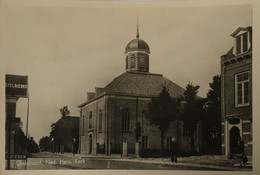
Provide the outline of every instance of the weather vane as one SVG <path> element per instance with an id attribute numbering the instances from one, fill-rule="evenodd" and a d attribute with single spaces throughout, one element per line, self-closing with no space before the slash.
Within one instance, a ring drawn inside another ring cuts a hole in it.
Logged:
<path id="1" fill-rule="evenodd" d="M 139 39 L 139 24 L 138 15 L 137 17 L 137 29 L 136 38 Z"/>

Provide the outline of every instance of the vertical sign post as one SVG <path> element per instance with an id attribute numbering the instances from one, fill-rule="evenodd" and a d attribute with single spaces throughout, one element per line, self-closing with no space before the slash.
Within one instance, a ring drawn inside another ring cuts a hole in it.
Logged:
<path id="1" fill-rule="evenodd" d="M 17 101 L 20 98 L 28 98 L 27 115 L 26 141 L 27 141 L 28 127 L 29 107 L 28 87 L 28 76 L 14 75 L 6 74 L 5 84 L 6 88 L 6 103 L 9 103 L 8 100 L 15 100 Z M 7 147 L 7 157 L 6 155 L 7 163 L 7 169 L 10 169 L 10 165 L 11 153 L 11 147 L 12 123 L 14 123 L 15 119 L 17 119 L 15 115 L 15 111 L 13 111 L 17 108 L 11 109 L 11 108 L 6 110 L 6 124 L 7 122 L 6 134 L 8 138 L 7 143 L 6 141 Z M 27 160 L 27 155 L 26 157 L 26 162 Z M 16 104 L 16 102 L 15 101 L 15 106 Z"/>

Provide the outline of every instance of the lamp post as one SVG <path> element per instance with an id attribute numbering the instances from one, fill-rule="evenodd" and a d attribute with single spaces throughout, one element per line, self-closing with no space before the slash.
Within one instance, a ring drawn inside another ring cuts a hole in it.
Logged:
<path id="1" fill-rule="evenodd" d="M 121 158 L 123 155 L 123 136 L 122 121 L 123 111 L 123 107 L 121 104 L 120 109 L 119 115 L 120 121 L 119 119 L 120 123 L 120 127 L 121 139 L 120 147 L 121 151 Z"/>
<path id="2" fill-rule="evenodd" d="M 52 136 L 51 143 L 51 152 L 53 153 L 54 142 L 54 138 Z"/>
<path id="3" fill-rule="evenodd" d="M 76 145 L 76 138 L 73 138 L 72 150 L 73 158 L 74 156 Z"/>
<path id="4" fill-rule="evenodd" d="M 10 170 L 10 153 L 11 145 L 10 147 L 11 141 L 11 137 L 10 139 L 11 135 L 11 116 L 9 116 L 7 120 L 8 120 L 8 147 L 7 162 L 7 169 Z"/>

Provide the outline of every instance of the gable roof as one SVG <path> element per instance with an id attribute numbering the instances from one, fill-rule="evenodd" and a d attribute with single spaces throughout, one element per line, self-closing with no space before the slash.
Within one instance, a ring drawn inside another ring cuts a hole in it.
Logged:
<path id="1" fill-rule="evenodd" d="M 71 116 L 67 116 L 65 117 L 61 117 L 55 124 L 54 122 L 55 127 L 64 128 L 78 129 L 79 127 L 79 117 Z"/>
<path id="2" fill-rule="evenodd" d="M 248 26 L 250 27 L 241 27 L 237 28 L 237 30 L 232 33 L 231 36 L 234 37 L 241 31 L 247 31 L 252 30 L 252 27 Z"/>
<path id="3" fill-rule="evenodd" d="M 163 85 L 166 85 L 169 89 L 169 93 L 170 93 L 172 97 L 178 97 L 184 94 L 184 89 L 178 85 L 166 78 L 160 74 L 155 74 L 143 72 L 141 72 L 128 71 L 124 73 L 115 78 L 115 79 L 102 89 L 102 92 L 100 92 L 92 99 L 86 102 L 79 105 L 78 107 L 80 108 L 100 97 L 104 95 L 124 95 L 128 96 L 149 97 L 154 97 L 158 96 L 161 90 Z"/>

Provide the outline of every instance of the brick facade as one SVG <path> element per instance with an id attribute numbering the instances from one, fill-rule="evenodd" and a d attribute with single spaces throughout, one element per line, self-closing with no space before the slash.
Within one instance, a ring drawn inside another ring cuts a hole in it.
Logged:
<path id="1" fill-rule="evenodd" d="M 134 130 L 137 121 L 139 121 L 141 125 L 142 129 L 142 134 L 138 141 L 141 143 L 140 147 L 142 150 L 142 136 L 147 136 L 147 149 L 161 149 L 161 143 L 160 130 L 156 127 L 150 126 L 147 119 L 144 114 L 144 110 L 147 110 L 147 104 L 151 102 L 151 98 L 134 97 L 114 95 L 108 95 L 94 101 L 88 105 L 80 109 L 82 114 L 80 118 L 81 134 L 81 153 L 92 154 L 106 153 L 107 154 L 122 154 L 123 148 L 123 142 L 127 142 L 128 153 L 135 153 L 135 143 L 136 143 Z M 179 141 L 180 149 L 184 152 L 190 151 L 190 143 L 188 135 L 183 134 L 182 127 L 183 126 L 182 122 L 179 122 L 179 130 L 180 136 Z M 130 127 L 129 131 L 122 131 L 122 117 L 121 113 L 123 108 L 128 108 L 130 113 Z M 177 132 L 176 121 L 173 121 L 165 137 L 164 144 L 164 148 L 167 149 L 167 137 L 177 138 Z M 201 137 L 202 133 L 201 126 L 201 122 L 198 126 L 198 131 L 195 135 L 195 147 L 198 152 L 202 151 L 202 141 Z M 99 119 L 98 115 L 100 110 L 104 111 L 102 117 L 102 129 L 101 133 L 98 129 L 99 127 Z M 93 127 L 92 129 L 88 128 L 89 126 L 89 116 L 90 110 L 92 113 Z M 83 115 L 85 118 L 84 127 L 82 122 Z M 83 135 L 83 127 L 85 128 Z"/>
<path id="2" fill-rule="evenodd" d="M 245 148 L 245 152 L 248 156 L 252 156 L 252 30 L 251 26 L 246 28 L 239 28 L 230 36 L 234 37 L 235 43 L 236 45 L 225 55 L 221 56 L 221 106 L 222 136 L 222 154 L 229 156 L 237 153 L 237 147 L 236 143 L 238 138 L 240 137 L 244 143 Z M 245 75 L 245 78 L 243 79 L 244 83 L 238 77 L 241 75 Z M 244 49 L 237 49 L 237 47 L 241 47 Z M 236 44 L 242 41 L 242 43 Z M 243 36 L 243 40 L 241 39 Z"/>

